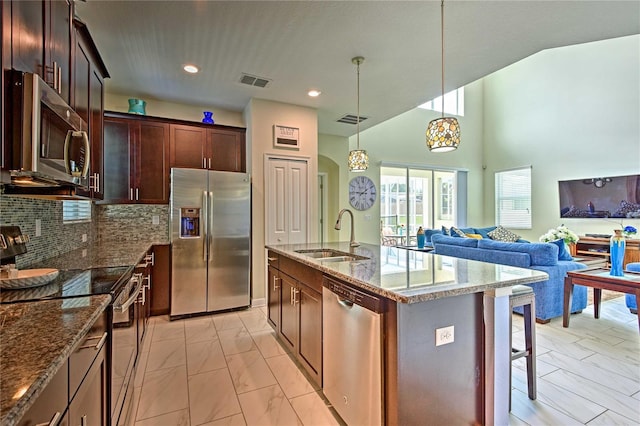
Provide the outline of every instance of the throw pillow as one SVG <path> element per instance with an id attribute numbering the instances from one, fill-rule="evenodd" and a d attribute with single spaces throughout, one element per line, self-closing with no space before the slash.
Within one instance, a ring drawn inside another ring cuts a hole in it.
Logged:
<path id="1" fill-rule="evenodd" d="M 516 242 L 521 237 L 516 234 L 501 226 L 497 226 L 496 229 L 488 233 L 488 236 L 492 239 L 497 241 L 510 242 Z"/>
<path id="2" fill-rule="evenodd" d="M 466 238 L 466 234 L 462 231 L 454 226 L 453 225 L 450 229 L 450 235 L 455 237 L 459 237 Z"/>
<path id="3" fill-rule="evenodd" d="M 563 239 L 557 239 L 559 240 L 552 241 L 549 243 L 554 244 L 559 247 L 558 254 L 558 260 L 567 261 L 572 261 L 573 259 L 571 255 L 567 250 L 566 245 Z"/>
<path id="4" fill-rule="evenodd" d="M 444 226 L 441 227 L 442 234 L 447 236 L 451 236 L 449 229 Z"/>
<path id="5" fill-rule="evenodd" d="M 481 239 L 483 238 L 482 235 L 478 234 L 466 233 L 466 237 L 471 238 L 477 239 Z"/>

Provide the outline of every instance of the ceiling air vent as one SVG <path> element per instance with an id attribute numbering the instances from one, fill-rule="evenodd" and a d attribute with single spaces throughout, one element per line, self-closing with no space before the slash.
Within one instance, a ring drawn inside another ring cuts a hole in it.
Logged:
<path id="1" fill-rule="evenodd" d="M 243 73 L 242 75 L 241 73 L 240 83 L 248 85 L 257 87 L 264 88 L 269 84 L 271 80 L 264 78 Z"/>
<path id="2" fill-rule="evenodd" d="M 347 114 L 337 120 L 337 122 L 342 123 L 350 124 L 354 125 L 358 123 L 358 119 L 357 115 L 351 114 Z M 360 116 L 360 123 L 361 123 L 369 117 Z"/>

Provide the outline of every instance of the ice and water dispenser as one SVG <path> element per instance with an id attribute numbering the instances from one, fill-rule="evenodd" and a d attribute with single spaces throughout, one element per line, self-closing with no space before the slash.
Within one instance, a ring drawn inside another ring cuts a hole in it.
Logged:
<path id="1" fill-rule="evenodd" d="M 181 222 L 180 235 L 181 238 L 196 238 L 200 237 L 200 220 L 201 208 L 186 207 L 182 207 L 180 211 Z"/>

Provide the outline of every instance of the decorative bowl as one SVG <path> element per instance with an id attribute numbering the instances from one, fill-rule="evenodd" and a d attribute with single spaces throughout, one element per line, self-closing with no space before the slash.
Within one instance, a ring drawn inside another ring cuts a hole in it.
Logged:
<path id="1" fill-rule="evenodd" d="M 0 289 L 23 289 L 41 286 L 47 284 L 55 279 L 59 275 L 59 270 L 55 269 L 46 268 L 44 269 L 31 269 L 19 270 L 17 278 L 8 278 L 4 277 L 0 278 Z"/>

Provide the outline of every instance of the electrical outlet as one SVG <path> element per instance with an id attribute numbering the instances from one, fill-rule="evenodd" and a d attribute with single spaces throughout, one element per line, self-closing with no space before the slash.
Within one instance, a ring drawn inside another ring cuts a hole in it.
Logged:
<path id="1" fill-rule="evenodd" d="M 87 234 L 82 234 L 82 242 L 87 242 Z"/>
<path id="2" fill-rule="evenodd" d="M 36 219 L 35 222 L 35 236 L 37 237 L 41 236 L 41 219 Z"/>
<path id="3" fill-rule="evenodd" d="M 450 326 L 436 329 L 436 341 L 435 346 L 439 346 L 455 342 L 454 341 L 454 326 Z"/>
<path id="4" fill-rule="evenodd" d="M 157 215 L 153 215 L 152 218 L 152 224 L 154 225 L 158 225 L 159 223 L 159 216 Z"/>
<path id="5" fill-rule="evenodd" d="M 83 249 L 82 252 L 82 256 L 83 258 L 87 256 L 87 249 Z"/>

